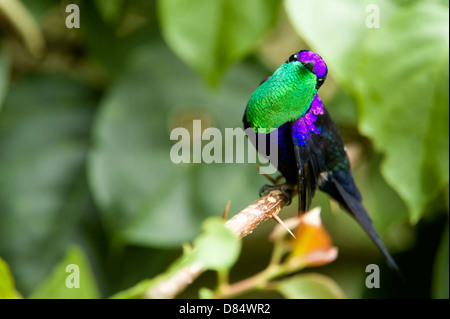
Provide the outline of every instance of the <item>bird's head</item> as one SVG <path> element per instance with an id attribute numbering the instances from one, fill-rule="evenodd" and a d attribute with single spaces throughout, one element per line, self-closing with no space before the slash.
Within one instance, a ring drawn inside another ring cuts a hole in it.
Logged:
<path id="1" fill-rule="evenodd" d="M 324 82 L 326 78 L 327 74 L 327 66 L 323 59 L 316 53 L 312 51 L 306 50 L 302 50 L 290 56 L 286 63 L 290 63 L 295 61 L 302 62 L 303 66 L 315 75 L 316 75 L 317 79 L 316 89 L 319 89 Z"/>

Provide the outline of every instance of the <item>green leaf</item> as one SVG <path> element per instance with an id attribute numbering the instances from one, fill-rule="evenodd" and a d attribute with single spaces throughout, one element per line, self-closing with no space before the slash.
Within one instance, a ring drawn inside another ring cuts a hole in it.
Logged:
<path id="1" fill-rule="evenodd" d="M 170 47 L 181 59 L 195 70 L 210 84 L 215 85 L 230 65 L 251 53 L 274 24 L 278 14 L 279 0 L 260 1 L 256 0 L 219 0 L 215 1 L 203 0 L 164 0 L 158 2 L 158 12 L 163 36 Z"/>
<path id="2" fill-rule="evenodd" d="M 294 276 L 278 282 L 274 286 L 276 290 L 277 290 L 287 298 L 294 299 L 341 299 L 346 297 L 340 287 L 330 278 L 320 274 L 311 273 Z"/>
<path id="3" fill-rule="evenodd" d="M 265 180 L 251 164 L 228 164 L 220 163 L 176 164 L 171 161 L 170 152 L 176 141 L 170 141 L 170 133 L 173 128 L 183 127 L 192 133 L 192 120 L 202 119 L 202 128 L 217 127 L 223 132 L 224 127 L 242 127 L 241 118 L 250 93 L 266 74 L 244 64 L 227 79 L 221 92 L 211 95 L 191 71 L 164 46 L 157 44 L 141 49 L 129 60 L 133 62 L 127 72 L 105 96 L 94 129 L 93 146 L 90 152 L 88 170 L 91 188 L 96 202 L 102 209 L 102 218 L 111 233 L 128 243 L 157 247 L 176 247 L 184 242 L 191 241 L 200 230 L 200 226 L 206 216 L 221 215 L 227 203 L 231 199 L 233 211 L 238 212 L 257 198 L 257 190 Z"/>
<path id="4" fill-rule="evenodd" d="M 448 11 L 432 3 L 418 3 L 393 16 L 378 33 L 367 39 L 363 61 L 359 66 L 357 93 L 359 98 L 360 120 L 359 126 L 361 131 L 372 139 L 376 147 L 387 155 L 382 165 L 382 173 L 387 182 L 396 190 L 408 206 L 412 223 L 417 222 L 425 212 L 428 203 L 437 197 L 449 180 L 449 115 L 448 70 L 449 66 L 448 37 Z M 413 20 L 416 28 L 415 37 L 406 37 L 404 30 Z M 386 36 L 391 40 L 386 44 Z"/>
<path id="5" fill-rule="evenodd" d="M 15 290 L 14 278 L 6 262 L 1 258 L 0 259 L 0 299 L 10 299 L 18 297 L 18 295 Z"/>
<path id="6" fill-rule="evenodd" d="M 197 262 L 203 265 L 206 269 L 220 271 L 229 270 L 237 260 L 240 252 L 241 243 L 235 235 L 227 228 L 226 228 L 222 219 L 216 217 L 206 220 L 203 225 L 203 234 L 196 239 L 194 243 L 192 255 L 188 259 L 190 264 L 197 263 Z"/>
<path id="7" fill-rule="evenodd" d="M 328 66 L 329 70 L 328 75 L 338 80 L 338 83 L 346 89 L 353 87 L 354 83 L 353 77 L 356 66 L 355 61 L 357 61 L 361 50 L 361 44 L 367 36 L 368 32 L 374 32 L 380 29 L 367 29 L 365 23 L 369 14 L 366 11 L 367 6 L 374 4 L 380 6 L 381 18 L 381 24 L 389 18 L 394 8 L 393 1 L 385 0 L 342 0 L 338 2 L 331 0 L 318 0 L 314 1 L 302 0 L 287 0 L 285 3 L 286 12 L 293 27 L 300 36 L 324 59 Z M 336 34 L 336 36 L 330 36 L 330 34 Z"/>
<path id="8" fill-rule="evenodd" d="M 425 212 L 428 204 L 437 197 L 449 181 L 449 160 L 448 55 L 448 26 L 449 20 L 448 7 L 435 2 L 415 2 L 396 6 L 394 2 L 375 1 L 380 13 L 380 28 L 366 28 L 365 23 L 370 13 L 365 10 L 372 1 L 357 1 L 347 0 L 334 4 L 327 0 L 310 2 L 306 1 L 289 1 L 285 3 L 294 27 L 325 60 L 330 68 L 330 76 L 335 76 L 340 84 L 356 99 L 359 112 L 359 130 L 373 141 L 375 147 L 385 155 L 381 169 L 383 176 L 405 202 L 409 210 L 411 222 L 417 222 Z M 330 30 L 337 30 L 342 36 L 329 37 Z M 415 26 L 414 37 L 410 36 L 410 24 Z M 310 16 L 308 12 L 318 12 Z"/>
<path id="9" fill-rule="evenodd" d="M 86 190 L 84 182 L 84 166 L 89 140 L 91 122 L 96 98 L 92 90 L 76 81 L 61 76 L 36 76 L 17 82 L 8 92 L 0 119 L 0 254 L 8 261 L 14 274 L 20 291 L 26 296 L 45 276 L 64 250 L 81 215 L 85 210 Z"/>
<path id="10" fill-rule="evenodd" d="M 446 229 L 443 233 L 440 246 L 437 253 L 434 266 L 433 279 L 433 283 L 432 292 L 433 298 L 445 299 L 449 299 L 449 229 L 448 224 Z"/>
<path id="11" fill-rule="evenodd" d="M 68 249 L 65 257 L 55 267 L 49 277 L 46 278 L 33 293 L 29 298 L 40 299 L 91 299 L 100 297 L 97 285 L 89 262 L 86 256 L 80 247 L 73 246 Z"/>

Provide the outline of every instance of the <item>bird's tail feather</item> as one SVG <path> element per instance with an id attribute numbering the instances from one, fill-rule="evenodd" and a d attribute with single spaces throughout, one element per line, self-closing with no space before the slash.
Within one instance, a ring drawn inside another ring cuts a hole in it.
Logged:
<path id="1" fill-rule="evenodd" d="M 372 240 L 381 252 L 386 258 L 388 265 L 398 273 L 401 275 L 401 273 L 398 266 L 384 245 L 375 229 L 369 216 L 361 203 L 348 194 L 345 190 L 337 181 L 333 181 L 334 185 L 341 196 L 350 212 L 353 216 L 363 228 L 368 235 Z"/>

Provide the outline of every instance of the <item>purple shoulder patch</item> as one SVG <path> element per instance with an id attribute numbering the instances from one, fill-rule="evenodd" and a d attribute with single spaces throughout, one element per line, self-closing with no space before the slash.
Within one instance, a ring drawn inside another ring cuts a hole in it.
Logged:
<path id="1" fill-rule="evenodd" d="M 317 119 L 317 115 L 321 115 L 324 114 L 323 105 L 319 96 L 316 94 L 312 102 L 310 107 L 306 113 L 292 124 L 293 138 L 295 144 L 300 145 L 305 145 L 311 138 L 313 134 L 318 134 L 321 132 L 321 128 L 315 125 Z"/>

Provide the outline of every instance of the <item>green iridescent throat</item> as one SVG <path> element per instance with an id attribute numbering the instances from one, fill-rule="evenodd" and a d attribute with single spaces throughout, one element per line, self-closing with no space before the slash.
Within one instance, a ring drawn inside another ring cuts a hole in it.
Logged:
<path id="1" fill-rule="evenodd" d="M 317 92 L 316 85 L 317 77 L 301 64 L 303 63 L 297 62 L 285 63 L 279 67 L 269 79 L 259 86 L 250 98 L 247 108 L 247 119 L 254 129 L 263 128 L 277 128 L 287 122 L 296 120 L 306 113 L 309 108 L 314 97 Z"/>

